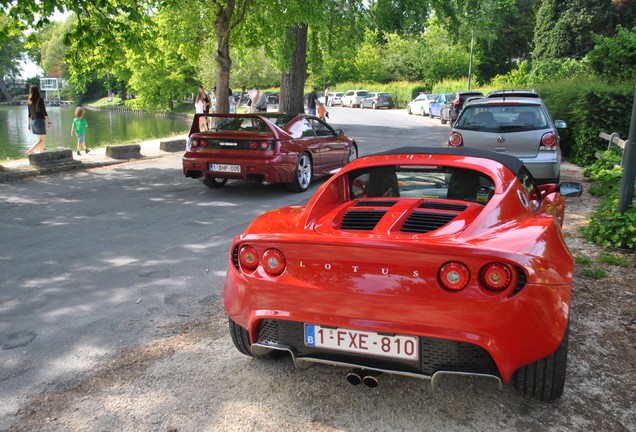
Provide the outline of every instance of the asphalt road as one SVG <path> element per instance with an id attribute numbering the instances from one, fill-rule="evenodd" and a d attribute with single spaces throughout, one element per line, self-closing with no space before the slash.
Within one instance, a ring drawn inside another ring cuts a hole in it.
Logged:
<path id="1" fill-rule="evenodd" d="M 0 185 L 0 430 L 7 428 L 21 405 L 31 396 L 52 390 L 90 371 L 118 350 L 151 343 L 171 334 L 180 323 L 203 318 L 211 302 L 220 299 L 231 241 L 258 214 L 278 206 L 305 203 L 321 182 L 316 183 L 304 194 L 292 194 L 280 185 L 258 185 L 234 181 L 218 191 L 209 189 L 196 180 L 183 178 L 179 154 L 88 171 L 75 171 Z M 335 107 L 330 109 L 330 122 L 358 142 L 360 156 L 403 146 L 440 146 L 447 138 L 449 129 L 437 120 L 407 115 L 404 110 L 364 110 Z"/>

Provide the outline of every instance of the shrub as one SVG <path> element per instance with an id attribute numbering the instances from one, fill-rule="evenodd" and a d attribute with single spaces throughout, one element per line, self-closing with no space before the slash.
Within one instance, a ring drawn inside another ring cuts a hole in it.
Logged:
<path id="1" fill-rule="evenodd" d="M 585 238 L 596 243 L 604 248 L 624 248 L 636 250 L 636 207 L 632 204 L 623 215 L 617 212 L 618 199 L 611 200 L 605 200 L 591 215 L 591 219 L 586 227 L 582 227 L 582 232 Z"/>

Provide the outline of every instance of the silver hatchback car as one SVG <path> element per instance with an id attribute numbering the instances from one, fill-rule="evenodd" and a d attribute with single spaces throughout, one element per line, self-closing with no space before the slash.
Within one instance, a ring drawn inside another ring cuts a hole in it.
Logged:
<path id="1" fill-rule="evenodd" d="M 541 99 L 505 97 L 507 98 L 484 98 L 472 100 L 466 103 L 456 122 L 452 126 L 448 147 L 472 147 L 511 155 L 521 159 L 539 184 L 558 183 L 560 178 L 561 151 L 557 129 L 568 127 L 563 120 L 553 121 Z"/>

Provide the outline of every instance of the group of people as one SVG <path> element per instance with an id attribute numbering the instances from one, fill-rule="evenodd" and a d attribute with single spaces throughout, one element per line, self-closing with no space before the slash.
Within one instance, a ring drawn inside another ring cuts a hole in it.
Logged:
<path id="1" fill-rule="evenodd" d="M 36 135 L 38 140 L 25 154 L 28 157 L 36 151 L 44 152 L 47 132 L 47 128 L 51 128 L 52 123 L 47 112 L 44 100 L 37 85 L 32 85 L 29 90 L 29 94 L 27 102 L 28 110 L 28 129 L 32 134 Z M 84 117 L 85 112 L 83 108 L 77 107 L 75 111 L 75 117 L 72 123 L 70 132 L 71 136 L 77 135 L 77 156 L 81 155 L 81 150 L 88 154 L 91 150 L 86 147 L 86 129 L 89 125 Z"/>
<path id="2" fill-rule="evenodd" d="M 324 102 L 319 100 L 318 92 L 318 88 L 314 87 L 313 91 L 309 94 L 307 103 L 309 114 L 315 115 L 324 120 L 330 116 L 326 108 L 330 91 L 327 87 L 324 92 Z M 209 96 L 202 84 L 200 85 L 197 96 L 195 100 L 195 113 L 200 114 L 208 114 L 215 111 L 216 89 L 216 85 L 213 91 Z M 257 86 L 247 92 L 248 99 L 247 100 L 248 112 L 252 113 L 259 112 L 263 112 L 267 110 L 267 94 L 261 91 Z M 229 113 L 236 113 L 236 101 L 230 89 L 229 91 Z M 200 128 L 205 127 L 205 124 L 201 123 Z"/>

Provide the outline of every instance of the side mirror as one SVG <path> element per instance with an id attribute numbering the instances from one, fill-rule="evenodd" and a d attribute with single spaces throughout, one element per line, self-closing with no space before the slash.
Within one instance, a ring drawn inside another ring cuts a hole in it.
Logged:
<path id="1" fill-rule="evenodd" d="M 561 120 L 556 120 L 555 123 L 555 128 L 559 129 L 563 129 L 567 128 L 567 124 L 565 121 Z"/>
<path id="2" fill-rule="evenodd" d="M 337 136 L 342 136 L 344 135 L 344 131 L 341 129 L 336 129 L 336 132 Z"/>
<path id="3" fill-rule="evenodd" d="M 557 188 L 557 192 L 559 192 L 562 196 L 567 197 L 578 197 L 582 195 L 583 189 L 582 184 L 575 182 L 563 182 L 558 184 Z"/>

